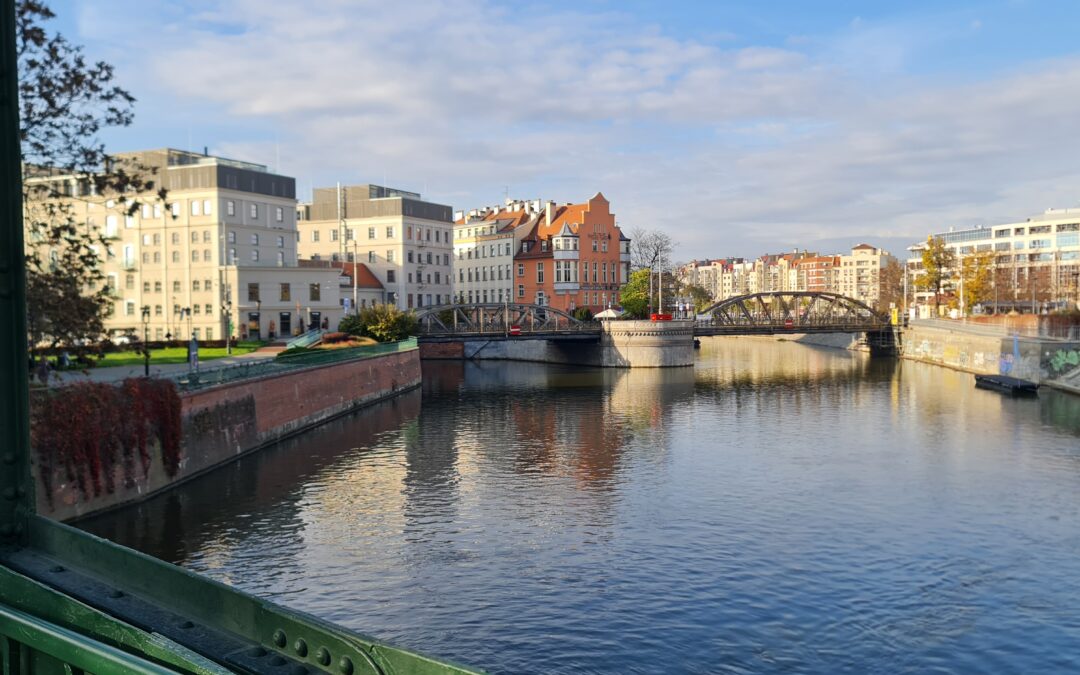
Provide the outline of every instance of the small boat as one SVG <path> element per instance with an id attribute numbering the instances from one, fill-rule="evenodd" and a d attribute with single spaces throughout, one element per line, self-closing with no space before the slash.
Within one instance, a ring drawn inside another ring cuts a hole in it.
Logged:
<path id="1" fill-rule="evenodd" d="M 1037 396 L 1038 384 L 1018 378 L 1002 375 L 975 375 L 976 387 L 993 390 L 1014 396 Z"/>

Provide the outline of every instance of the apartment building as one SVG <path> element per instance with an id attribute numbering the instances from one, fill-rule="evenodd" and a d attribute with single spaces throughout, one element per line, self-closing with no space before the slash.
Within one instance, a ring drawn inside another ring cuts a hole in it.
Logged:
<path id="1" fill-rule="evenodd" d="M 587 203 L 559 205 L 550 201 L 545 204 L 543 215 L 521 239 L 513 264 L 514 278 L 514 297 L 517 301 L 551 306 L 569 312 L 584 306 L 595 313 L 619 303 L 619 287 L 629 279 L 629 241 L 617 226 L 608 201 L 598 192 Z"/>
<path id="2" fill-rule="evenodd" d="M 889 253 L 867 244 L 860 244 L 853 247 L 849 255 L 840 256 L 839 266 L 836 270 L 835 292 L 848 297 L 853 298 L 873 307 L 877 306 L 880 300 L 880 279 L 881 271 L 893 258 Z"/>
<path id="3" fill-rule="evenodd" d="M 453 221 L 451 207 L 424 201 L 419 193 L 370 184 L 314 189 L 312 202 L 299 205 L 297 210 L 299 236 L 297 248 L 300 259 L 363 263 L 385 288 L 385 301 L 402 309 L 418 308 L 448 303 L 452 296 Z"/>
<path id="4" fill-rule="evenodd" d="M 453 248 L 454 297 L 458 303 L 498 303 L 513 301 L 513 260 L 522 239 L 536 226 L 544 211 L 539 200 L 519 201 L 507 199 L 505 206 L 489 207 L 455 215 Z"/>
<path id="5" fill-rule="evenodd" d="M 958 270 L 965 257 L 983 253 L 993 253 L 993 301 L 1012 304 L 1019 309 L 1051 303 L 1074 306 L 1080 301 L 1080 208 L 1050 209 L 1019 222 L 948 230 L 931 235 L 942 240 L 954 252 Z M 912 254 L 907 261 L 907 272 L 914 278 L 924 273 L 920 254 L 925 242 L 918 242 L 908 249 Z M 915 301 L 932 302 L 927 292 L 914 292 Z"/>
<path id="6" fill-rule="evenodd" d="M 796 276 L 795 290 L 817 292 L 835 292 L 837 272 L 841 263 L 841 256 L 809 256 L 796 260 L 793 265 Z"/>
<path id="7" fill-rule="evenodd" d="M 259 306 L 238 289 L 253 283 L 302 288 L 313 281 L 296 274 L 295 179 L 270 172 L 263 165 L 167 148 L 118 154 L 115 158 L 121 168 L 146 167 L 156 170 L 155 182 L 168 191 L 165 203 L 148 195 L 140 210 L 131 216 L 109 195 L 96 195 L 91 184 L 76 177 L 44 174 L 27 180 L 58 183 L 59 193 L 69 195 L 75 218 L 103 234 L 110 242 L 101 263 L 116 306 L 104 324 L 109 334 L 143 333 L 143 307 L 149 309 L 146 325 L 151 340 L 184 339 L 193 335 L 202 339 L 222 339 L 229 325 L 238 336 L 240 327 L 252 322 L 252 333 L 267 336 L 273 320 L 276 334 L 281 335 L 281 325 L 299 326 L 299 317 L 292 315 L 293 305 L 275 307 L 274 319 L 260 315 Z M 317 301 L 315 311 L 329 315 L 338 301 L 337 296 Z M 27 209 L 42 208 L 32 202 Z"/>

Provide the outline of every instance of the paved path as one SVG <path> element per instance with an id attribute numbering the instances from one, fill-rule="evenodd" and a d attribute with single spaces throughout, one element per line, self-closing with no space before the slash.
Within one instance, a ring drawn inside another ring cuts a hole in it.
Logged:
<path id="1" fill-rule="evenodd" d="M 118 382 L 130 377 L 142 377 L 144 373 L 144 365 L 135 365 L 95 368 L 84 371 L 71 370 L 52 372 L 50 379 L 49 386 L 60 386 L 74 382 L 84 381 L 99 382 Z M 263 347 L 253 352 L 241 355 L 225 357 L 200 363 L 200 372 L 206 372 L 241 363 L 273 358 L 285 348 L 281 346 L 273 345 Z M 150 377 L 169 376 L 187 372 L 189 368 L 185 362 L 178 364 L 150 364 Z M 31 376 L 36 379 L 36 372 Z"/>

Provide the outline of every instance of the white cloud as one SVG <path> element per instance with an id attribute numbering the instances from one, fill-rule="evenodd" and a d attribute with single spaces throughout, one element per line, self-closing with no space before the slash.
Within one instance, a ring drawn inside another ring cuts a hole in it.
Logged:
<path id="1" fill-rule="evenodd" d="M 788 47 L 716 45 L 673 37 L 624 15 L 572 13 L 522 15 L 479 0 L 394 3 L 315 0 L 305 3 L 201 0 L 184 12 L 141 16 L 135 33 L 95 22 L 92 30 L 104 40 L 114 29 L 145 65 L 134 71 L 144 97 L 205 105 L 206 121 L 220 115 L 230 119 L 213 150 L 273 165 L 280 151 L 283 170 L 298 177 L 300 185 L 387 179 L 466 209 L 501 197 L 504 185 L 519 196 L 579 200 L 603 189 L 624 225 L 665 227 L 683 244 L 682 255 L 750 254 L 787 242 L 881 233 L 921 238 L 929 228 L 1020 216 L 1052 204 L 1069 205 L 1077 200 L 1072 157 L 1080 147 L 1072 131 L 1080 109 L 1080 59 L 1045 62 L 975 82 L 920 79 L 904 72 L 910 53 L 931 41 L 949 39 L 954 30 L 855 20 L 830 42 L 819 37 L 788 40 Z M 276 135 L 237 133 L 245 122 L 277 129 Z"/>

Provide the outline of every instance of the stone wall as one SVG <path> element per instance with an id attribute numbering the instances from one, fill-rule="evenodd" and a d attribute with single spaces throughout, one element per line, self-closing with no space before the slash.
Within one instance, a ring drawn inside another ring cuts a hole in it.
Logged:
<path id="1" fill-rule="evenodd" d="M 1058 377 L 1070 368 L 1070 363 L 1080 357 L 1080 343 L 1041 338 L 996 336 L 965 330 L 963 326 L 949 328 L 938 325 L 930 326 L 913 323 L 903 332 L 901 350 L 903 358 L 931 363 L 978 374 L 1005 374 L 1039 383 Z"/>
<path id="2" fill-rule="evenodd" d="M 115 492 L 84 498 L 73 482 L 59 472 L 53 474 L 53 495 L 45 495 L 37 480 L 37 512 L 58 520 L 68 520 L 140 500 L 181 483 L 231 460 L 337 416 L 419 386 L 421 378 L 419 351 L 413 350 L 366 359 L 332 364 L 236 382 L 181 395 L 183 428 L 180 466 L 175 476 L 168 476 L 163 469 L 158 448 L 151 448 L 152 461 L 148 471 L 126 485 L 116 466 Z"/>
<path id="3" fill-rule="evenodd" d="M 603 321 L 602 348 L 602 365 L 606 367 L 671 367 L 692 366 L 694 361 L 694 321 L 670 321 L 660 322 L 629 320 L 628 321 Z"/>

